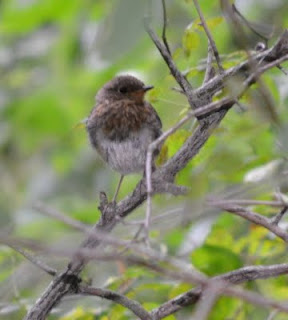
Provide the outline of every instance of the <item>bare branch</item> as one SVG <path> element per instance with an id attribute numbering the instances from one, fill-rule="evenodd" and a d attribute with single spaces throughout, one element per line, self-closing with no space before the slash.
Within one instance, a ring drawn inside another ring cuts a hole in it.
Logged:
<path id="1" fill-rule="evenodd" d="M 288 305 L 285 300 L 285 302 L 280 302 L 270 299 L 258 294 L 256 294 L 250 291 L 241 289 L 239 288 L 227 288 L 225 293 L 229 296 L 232 295 L 242 299 L 253 304 L 254 305 L 258 305 L 262 307 L 271 307 L 284 312 L 288 313 Z"/>
<path id="2" fill-rule="evenodd" d="M 166 4 L 165 0 L 162 0 L 163 16 L 163 21 L 162 38 L 163 42 L 167 50 L 171 57 L 171 52 L 169 46 L 166 35 L 167 25 L 168 24 L 167 15 Z"/>
<path id="3" fill-rule="evenodd" d="M 204 17 L 202 13 L 199 5 L 198 0 L 193 0 L 194 4 L 200 18 L 201 22 L 209 41 L 210 46 L 211 45 L 219 70 L 220 74 L 223 73 L 224 70 L 221 63 L 219 54 L 214 40 L 210 32 Z"/>
<path id="4" fill-rule="evenodd" d="M 213 202 L 211 205 L 222 209 L 228 212 L 230 212 L 242 217 L 243 218 L 258 225 L 260 225 L 272 232 L 272 233 L 276 235 L 286 242 L 288 242 L 288 233 L 276 225 L 272 223 L 271 223 L 270 219 L 267 218 L 261 215 L 251 211 L 247 210 L 247 209 L 240 206 L 232 205 L 222 203 Z"/>
<path id="5" fill-rule="evenodd" d="M 287 60 L 288 48 L 288 32 L 286 29 L 281 36 L 276 44 L 270 49 L 264 51 L 252 56 L 250 60 L 245 61 L 236 66 L 225 71 L 223 75 L 219 75 L 215 77 L 201 87 L 195 90 L 195 94 L 199 97 L 206 96 L 207 94 L 212 96 L 218 91 L 224 88 L 225 83 L 223 81 L 236 75 L 244 72 L 250 69 L 251 60 L 256 62 L 261 61 L 261 63 L 266 62 L 266 66 L 270 69 L 269 63 L 271 62 L 274 63 L 277 59 L 276 65 L 283 62 Z"/>
<path id="6" fill-rule="evenodd" d="M 286 207 L 285 205 L 282 210 L 272 219 L 272 224 L 277 225 L 278 225 L 281 220 L 288 209 L 287 205 Z"/>
<path id="7" fill-rule="evenodd" d="M 246 51 L 249 63 L 250 63 L 250 68 L 253 72 L 257 70 L 257 65 L 253 60 L 251 56 L 251 52 L 249 50 L 249 43 L 248 38 L 243 28 L 243 22 L 245 21 L 246 26 L 250 24 L 250 29 L 255 32 L 255 28 L 251 29 L 252 24 L 248 22 L 241 14 L 237 9 L 233 3 L 232 6 L 228 0 L 222 0 L 222 7 L 224 10 L 226 18 L 230 21 L 230 25 L 233 27 L 235 35 L 236 40 L 242 48 Z M 261 94 L 261 98 L 263 99 L 264 103 L 262 103 L 262 107 L 263 107 L 267 110 L 270 117 L 270 120 L 276 124 L 280 123 L 279 122 L 273 101 L 268 91 L 267 87 L 261 78 L 257 74 L 254 81 L 258 83 L 258 87 L 257 91 Z M 238 20 L 240 16 L 241 20 Z"/>
<path id="8" fill-rule="evenodd" d="M 278 313 L 280 311 L 276 310 L 272 310 L 274 311 L 270 311 L 272 312 L 270 313 L 268 318 L 266 319 L 269 320 L 273 320 Z"/>
<path id="9" fill-rule="evenodd" d="M 253 28 L 253 23 L 249 22 L 241 13 L 237 8 L 233 2 L 232 6 L 232 12 L 234 12 L 240 17 L 242 22 L 253 32 L 265 41 L 266 45 L 267 44 L 267 40 L 272 37 L 275 30 L 275 28 L 271 26 L 269 29 L 270 32 L 265 34 L 259 32 L 255 26 Z"/>
<path id="10" fill-rule="evenodd" d="M 88 295 L 95 296 L 109 300 L 110 300 L 123 306 L 130 310 L 138 317 L 143 320 L 154 320 L 151 316 L 137 301 L 133 300 L 130 299 L 123 295 L 110 290 L 92 287 L 80 285 L 79 288 L 79 293 L 83 295 Z"/>
<path id="11" fill-rule="evenodd" d="M 203 82 L 203 84 L 207 82 L 214 77 L 215 73 L 215 71 L 212 63 L 213 61 L 213 50 L 210 41 L 208 41 L 208 50 L 206 66 L 206 70 Z"/>
<path id="12" fill-rule="evenodd" d="M 23 256 L 29 261 L 33 264 L 38 267 L 42 270 L 46 272 L 48 274 L 52 276 L 54 276 L 57 274 L 57 270 L 48 266 L 47 264 L 42 261 L 37 257 L 31 254 L 25 250 L 18 246 L 14 244 L 9 244 L 9 247 L 13 249 L 17 252 L 21 254 Z"/>
<path id="13" fill-rule="evenodd" d="M 283 202 L 281 201 L 270 201 L 260 200 L 242 199 L 224 199 L 222 200 L 217 200 L 216 199 L 217 203 L 223 202 L 225 204 L 237 205 L 250 206 L 260 206 L 258 205 L 277 207 L 283 207 Z M 210 200 L 212 204 L 213 203 L 213 199 L 208 199 L 208 203 Z"/>
<path id="14" fill-rule="evenodd" d="M 202 294 L 192 318 L 192 320 L 204 320 L 208 317 L 210 312 L 214 305 L 220 293 L 221 287 L 216 281 L 211 280 L 208 285 L 206 285 L 203 289 Z"/>
<path id="15" fill-rule="evenodd" d="M 288 264 L 278 264 L 280 265 L 260 266 L 251 266 L 242 268 L 216 277 L 218 279 L 226 281 L 233 284 L 239 284 L 248 281 L 259 279 L 265 279 L 281 275 L 288 273 Z M 176 312 L 184 307 L 189 305 L 194 304 L 198 301 L 201 296 L 203 291 L 201 287 L 197 287 L 170 300 L 166 302 L 157 308 L 151 311 L 156 320 L 161 319 L 167 316 Z"/>
<path id="16" fill-rule="evenodd" d="M 145 169 L 146 174 L 147 194 L 146 218 L 145 221 L 146 236 L 147 238 L 147 233 L 149 229 L 151 213 L 152 202 L 151 201 L 153 189 L 152 188 L 152 177 L 151 179 L 152 171 L 152 164 L 153 154 L 156 149 L 160 145 L 171 135 L 179 128 L 183 125 L 190 119 L 194 116 L 193 112 L 189 112 L 184 118 L 179 121 L 176 125 L 169 129 L 165 132 L 158 138 L 149 145 L 146 158 L 146 171 Z"/>
<path id="17" fill-rule="evenodd" d="M 75 229 L 83 232 L 87 232 L 89 231 L 91 227 L 72 218 L 51 207 L 39 202 L 35 204 L 34 203 L 33 208 L 36 210 L 45 215 L 53 218 L 64 223 L 65 224 Z"/>
<path id="18" fill-rule="evenodd" d="M 143 258 L 132 254 L 125 256 L 116 252 L 109 254 L 104 254 L 94 249 L 89 249 L 85 248 L 81 249 L 81 255 L 89 260 L 93 259 L 102 260 L 120 260 L 146 267 L 162 275 L 179 280 L 208 286 L 211 280 L 219 280 L 220 287 L 224 294 L 232 295 L 253 303 L 265 306 L 275 307 L 279 310 L 288 312 L 288 305 L 268 299 L 248 291 L 227 287 L 227 282 L 233 284 L 238 284 L 242 282 L 273 277 L 288 273 L 288 264 L 265 266 L 256 266 L 246 267 L 209 279 L 194 270 L 188 270 L 180 260 L 161 256 L 153 250 L 130 243 L 130 249 L 150 257 L 150 259 Z M 152 319 L 160 319 L 180 309 L 189 304 L 194 303 L 198 300 L 202 293 L 202 287 L 192 290 L 164 304 L 161 309 L 161 316 Z M 67 272 L 60 275 L 62 282 L 67 284 L 64 288 L 58 283 L 53 282 L 55 286 L 56 301 L 58 301 L 59 289 L 65 289 L 66 294 L 79 293 L 79 287 L 78 285 L 79 279 L 74 275 Z M 114 238 L 109 235 L 98 235 L 99 238 L 104 238 L 104 242 L 112 244 L 120 247 L 127 244 L 127 241 L 122 241 L 118 239 Z M 161 263 L 165 261 L 165 267 Z"/>
<path id="19" fill-rule="evenodd" d="M 238 297 L 248 302 L 259 305 L 263 307 L 272 307 L 284 312 L 288 313 L 288 304 L 286 303 L 278 302 L 247 290 L 231 287 L 229 285 L 251 280 L 267 278 L 273 276 L 288 273 L 288 264 L 265 267 L 264 266 L 252 267 L 247 267 L 219 276 L 209 279 L 195 270 L 189 270 L 186 268 L 181 266 L 177 260 L 173 259 L 162 258 L 158 256 L 153 255 L 153 259 L 144 259 L 135 255 L 126 255 L 128 256 L 119 255 L 115 252 L 109 255 L 96 253 L 94 250 L 84 249 L 83 254 L 89 256 L 89 259 L 113 260 L 118 259 L 148 268 L 153 271 L 161 275 L 181 281 L 200 284 L 201 286 L 177 297 L 165 303 L 158 308 L 152 311 L 152 319 L 161 319 L 192 303 L 196 303 L 199 299 L 203 291 L 203 285 L 206 286 L 212 281 L 217 280 L 217 285 L 219 285 L 219 292 L 225 295 Z M 165 268 L 158 262 L 165 262 L 166 266 Z M 167 268 L 167 263 L 171 264 L 169 268 Z M 259 268 L 259 275 L 257 272 Z"/>
<path id="20" fill-rule="evenodd" d="M 186 266 L 185 262 L 175 258 L 162 256 L 154 250 L 139 246 L 131 243 L 130 249 L 134 250 L 138 254 L 143 254 L 150 259 L 144 258 L 134 254 L 130 254 L 126 256 L 120 255 L 115 252 L 108 254 L 102 254 L 93 249 L 83 249 L 82 254 L 90 259 L 112 260 L 119 259 L 134 264 L 146 267 L 164 276 L 178 280 L 201 285 L 201 288 L 197 288 L 190 291 L 185 294 L 185 305 L 189 303 L 195 303 L 199 298 L 203 292 L 203 285 L 205 289 L 214 282 L 217 284 L 217 291 L 222 294 L 235 296 L 251 303 L 267 307 L 272 307 L 282 311 L 288 312 L 288 305 L 284 303 L 275 301 L 252 292 L 238 288 L 230 287 L 229 285 L 257 279 L 263 279 L 279 275 L 288 273 L 288 264 L 284 264 L 267 266 L 256 266 L 246 267 L 209 279 L 197 271 Z M 173 306 L 173 313 L 177 311 L 175 299 L 172 299 L 173 303 L 168 306 L 165 310 L 170 310 L 169 313 L 162 314 L 160 318 L 152 311 L 153 319 L 159 319 L 172 313 L 171 309 Z M 107 236 L 107 240 L 117 246 L 123 245 L 111 236 Z M 183 295 L 181 295 L 181 300 L 183 303 Z M 162 312 L 164 307 L 161 307 Z M 162 266 L 164 262 L 165 267 Z"/>
<path id="21" fill-rule="evenodd" d="M 162 44 L 162 43 L 154 31 L 150 26 L 148 22 L 147 20 L 145 25 L 146 29 L 146 30 L 161 54 L 168 67 L 169 68 L 171 73 L 182 89 L 186 95 L 189 103 L 190 105 L 193 109 L 197 108 L 196 100 L 197 100 L 195 95 L 194 95 L 192 86 L 191 85 L 184 75 L 179 71 L 176 65 L 170 55 L 165 45 Z"/>

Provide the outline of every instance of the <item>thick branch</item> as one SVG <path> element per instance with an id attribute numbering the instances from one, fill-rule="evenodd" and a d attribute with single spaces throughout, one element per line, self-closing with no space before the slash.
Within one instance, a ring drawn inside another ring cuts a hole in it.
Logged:
<path id="1" fill-rule="evenodd" d="M 259 279 L 265 279 L 282 275 L 288 273 L 288 264 L 278 264 L 280 265 L 262 266 L 253 266 L 245 267 L 216 277 L 213 279 L 223 280 L 228 282 L 232 284 L 239 284 L 248 281 Z M 176 312 L 184 307 L 189 305 L 194 304 L 198 301 L 201 296 L 203 292 L 201 287 L 197 287 L 166 302 L 159 307 L 153 310 L 152 313 L 155 320 L 161 319 L 167 316 Z"/>

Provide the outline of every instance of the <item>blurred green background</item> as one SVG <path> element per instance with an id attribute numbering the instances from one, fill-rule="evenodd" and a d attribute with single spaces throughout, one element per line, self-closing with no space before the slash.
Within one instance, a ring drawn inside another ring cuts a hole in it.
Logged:
<path id="1" fill-rule="evenodd" d="M 1 183 L 0 206 L 0 218 L 1 234 L 29 238 L 48 246 L 64 248 L 77 248 L 83 238 L 82 234 L 42 214 L 33 207 L 40 201 L 84 223 L 94 224 L 98 218 L 98 195 L 103 189 L 111 199 L 120 176 L 105 166 L 89 145 L 85 130 L 79 123 L 88 116 L 94 104 L 94 97 L 98 89 L 118 73 L 132 73 L 155 88 L 147 97 L 159 113 L 165 130 L 180 120 L 189 108 L 184 97 L 171 88 L 178 87 L 143 27 L 143 20 L 146 15 L 160 35 L 162 23 L 161 1 L 127 0 L 62 0 L 1 0 L 0 5 L 0 179 Z M 282 165 L 287 152 L 286 125 L 288 119 L 287 104 L 287 78 L 277 69 L 262 77 L 272 103 L 281 121 L 281 126 L 275 127 L 256 86 L 241 100 L 242 108 L 236 106 L 227 116 L 198 156 L 178 175 L 177 182 L 192 188 L 188 197 L 176 198 L 161 195 L 154 198 L 153 215 L 175 210 L 167 219 L 155 222 L 151 236 L 156 246 L 164 248 L 169 253 L 180 254 L 208 275 L 215 275 L 249 264 L 283 262 L 284 244 L 260 228 L 252 227 L 246 222 L 225 213 L 220 215 L 199 205 L 199 200 L 209 193 L 222 193 L 245 190 L 244 195 L 251 196 L 242 185 L 248 172 L 253 175 L 253 169 L 261 167 L 264 177 L 268 169 L 264 166 L 275 160 Z M 207 50 L 207 41 L 191 0 L 167 1 L 168 29 L 167 34 L 174 58 L 180 69 L 185 72 L 194 87 L 200 86 L 203 80 Z M 3 245 L 0 249 L 0 319 L 21 319 L 26 309 L 40 294 L 50 281 L 49 277 L 31 265 L 17 253 Z M 130 297 L 138 299 L 149 309 L 188 289 L 187 284 L 170 283 L 135 267 L 126 267 L 124 277 L 117 265 L 109 263 L 95 271 L 93 266 L 87 268 L 87 277 L 92 277 L 97 285 L 108 284 L 117 290 L 124 280 L 136 280 Z M 218 1 L 199 1 L 222 58 L 224 68 L 228 68 L 245 59 L 246 55 L 238 46 L 222 15 Z M 52 319 L 133 319 L 122 307 L 105 304 L 95 306 L 95 298 L 84 302 L 80 300 L 67 302 Z M 287 1 L 258 1 L 236 1 L 246 18 L 270 24 L 277 22 L 278 28 L 287 26 Z M 264 319 L 270 312 L 230 298 L 221 298 L 210 319 Z M 159 165 L 175 153 L 193 130 L 195 123 L 191 122 L 168 139 L 160 156 Z M 255 289 L 277 298 L 287 298 L 286 279 L 281 278 L 251 285 Z M 142 176 L 134 175 L 125 178 L 120 192 L 119 200 L 131 192 Z M 69 258 L 48 257 L 43 254 L 43 259 L 61 271 Z M 128 238 L 135 233 L 136 228 L 120 226 L 115 235 Z M 267 189 L 253 193 L 258 199 L 271 199 L 272 186 L 267 183 Z M 259 212 L 270 215 L 278 209 L 259 208 Z M 143 217 L 144 208 L 139 208 L 131 219 Z M 249 39 L 252 49 L 259 39 L 250 33 Z M 188 319 L 191 312 L 188 308 L 178 319 Z M 149 284 L 158 292 L 155 298 L 151 296 Z M 191 236 L 196 243 L 191 248 Z M 242 305 L 242 311 L 232 317 Z"/>

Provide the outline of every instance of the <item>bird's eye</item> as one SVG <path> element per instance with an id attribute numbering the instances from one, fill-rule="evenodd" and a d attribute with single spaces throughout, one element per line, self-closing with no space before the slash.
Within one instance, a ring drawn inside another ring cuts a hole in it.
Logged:
<path id="1" fill-rule="evenodd" d="M 128 91 L 127 87 L 120 87 L 119 90 L 120 93 L 127 93 Z"/>

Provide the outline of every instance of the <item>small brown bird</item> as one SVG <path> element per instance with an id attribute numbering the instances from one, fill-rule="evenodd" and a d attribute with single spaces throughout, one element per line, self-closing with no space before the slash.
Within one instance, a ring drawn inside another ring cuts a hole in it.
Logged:
<path id="1" fill-rule="evenodd" d="M 103 160 L 113 169 L 121 174 L 121 176 L 113 201 L 116 201 L 117 195 L 124 176 L 136 172 L 144 171 L 147 151 L 149 144 L 159 137 L 161 134 L 162 123 L 156 111 L 148 102 L 144 100 L 144 96 L 147 91 L 153 88 L 153 86 L 145 86 L 143 82 L 132 76 L 128 75 L 124 75 L 116 77 L 104 85 L 99 91 L 96 96 L 96 105 L 92 110 L 86 124 L 87 129 L 91 144 L 96 149 Z M 160 152 L 157 149 L 155 156 Z"/>

